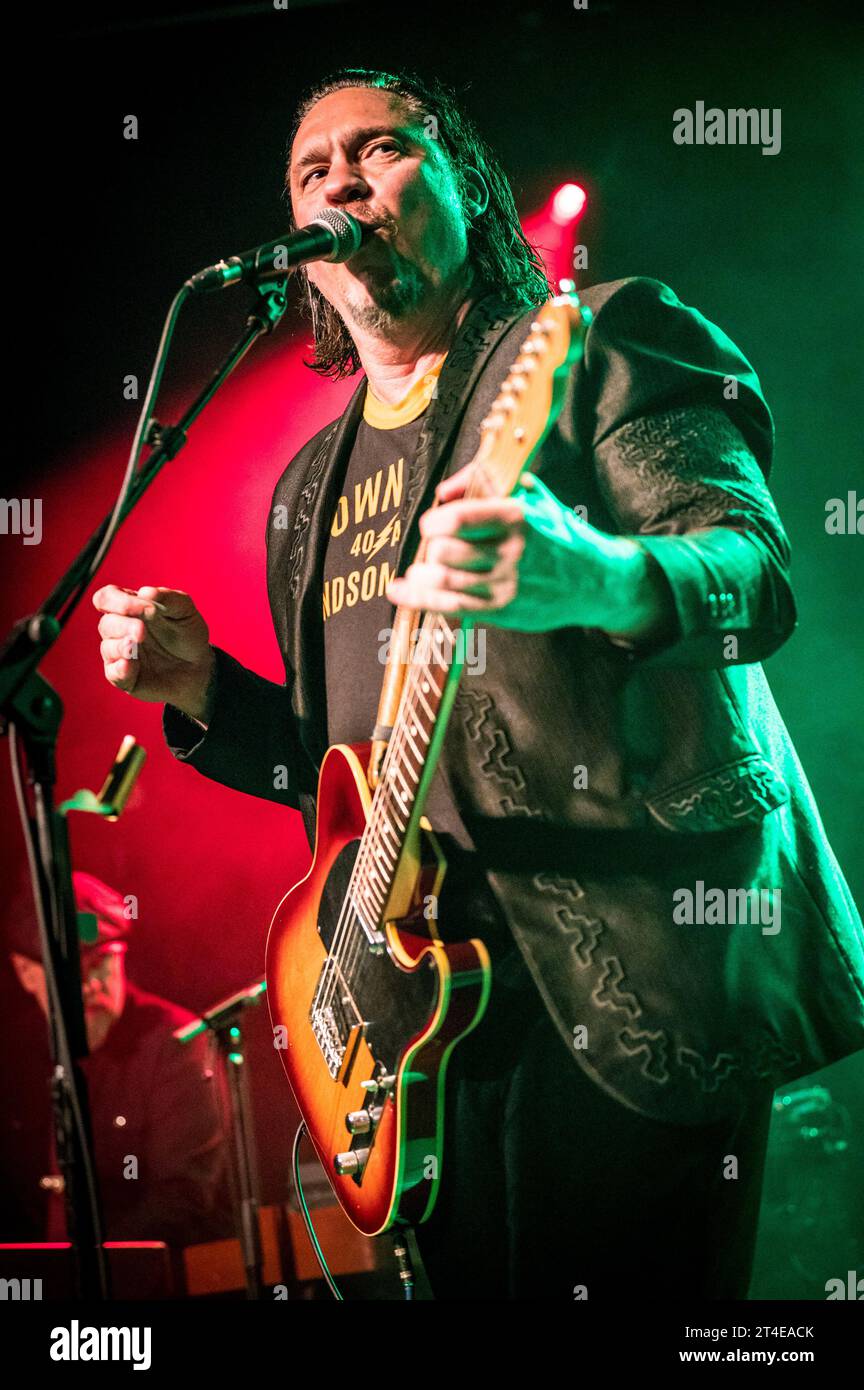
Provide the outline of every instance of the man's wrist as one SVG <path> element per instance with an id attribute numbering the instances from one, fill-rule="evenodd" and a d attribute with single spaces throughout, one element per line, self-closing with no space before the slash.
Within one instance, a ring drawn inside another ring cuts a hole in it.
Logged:
<path id="1" fill-rule="evenodd" d="M 674 607 L 668 585 L 662 570 L 654 563 L 650 554 L 635 541 L 621 537 L 616 540 L 609 590 L 610 616 L 601 626 L 611 640 L 622 645 L 638 645 L 650 643 L 672 624 L 674 617 Z"/>
<path id="2" fill-rule="evenodd" d="M 208 648 L 209 656 L 203 675 L 190 690 L 189 694 L 180 702 L 172 702 L 185 715 L 206 729 L 212 720 L 216 683 L 216 668 L 215 653 L 212 646 Z"/>

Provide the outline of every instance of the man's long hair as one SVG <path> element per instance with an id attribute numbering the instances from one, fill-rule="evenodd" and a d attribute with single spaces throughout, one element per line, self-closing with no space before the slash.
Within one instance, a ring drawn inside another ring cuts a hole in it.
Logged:
<path id="1" fill-rule="evenodd" d="M 427 82 L 412 73 L 392 74 L 378 70 L 343 68 L 308 89 L 298 104 L 287 143 L 285 193 L 290 215 L 290 161 L 292 147 L 301 122 L 318 101 L 339 89 L 363 87 L 387 90 L 402 98 L 411 113 L 424 123 L 428 121 L 450 163 L 464 207 L 468 189 L 464 171 L 469 165 L 482 174 L 490 191 L 487 209 L 467 225 L 468 261 L 473 271 L 475 292 L 497 291 L 514 312 L 538 306 L 548 300 L 550 287 L 541 258 L 522 231 L 510 184 L 495 155 L 461 107 L 455 92 L 436 79 Z M 338 379 L 355 373 L 361 366 L 354 341 L 340 315 L 301 271 L 307 292 L 303 303 L 312 321 L 315 352 L 313 361 L 306 364 L 318 373 Z M 292 231 L 296 226 L 292 214 L 290 219 Z"/>

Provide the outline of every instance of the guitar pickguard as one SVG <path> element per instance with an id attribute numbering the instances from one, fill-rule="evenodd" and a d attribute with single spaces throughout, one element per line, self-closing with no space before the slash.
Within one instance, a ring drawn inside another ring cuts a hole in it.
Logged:
<path id="1" fill-rule="evenodd" d="M 310 1007 L 309 1019 L 332 1076 L 347 1085 L 351 1079 L 349 1047 L 358 1028 L 377 1063 L 386 1075 L 393 1074 L 408 1043 L 417 1036 L 437 1006 L 437 975 L 430 960 L 415 970 L 406 969 L 382 934 L 379 948 L 353 925 L 350 932 L 345 919 L 348 887 L 361 842 L 357 838 L 342 848 L 327 876 L 319 903 L 318 931 L 327 953 Z"/>

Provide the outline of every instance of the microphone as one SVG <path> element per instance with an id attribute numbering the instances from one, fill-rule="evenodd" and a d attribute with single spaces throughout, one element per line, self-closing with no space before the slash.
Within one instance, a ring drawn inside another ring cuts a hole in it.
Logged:
<path id="1" fill-rule="evenodd" d="M 289 273 L 294 268 L 313 261 L 345 262 L 359 249 L 363 238 L 363 227 L 353 216 L 335 209 L 327 209 L 306 226 L 293 233 L 221 261 L 198 272 L 185 282 L 185 287 L 194 292 L 206 292 L 226 288 L 242 282 L 254 285 L 276 275 Z"/>

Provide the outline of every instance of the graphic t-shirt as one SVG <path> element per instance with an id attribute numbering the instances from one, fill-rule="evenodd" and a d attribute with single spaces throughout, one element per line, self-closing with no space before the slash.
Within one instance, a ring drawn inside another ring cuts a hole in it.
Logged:
<path id="1" fill-rule="evenodd" d="M 370 738 L 374 726 L 385 667 L 378 654 L 386 655 L 386 642 L 396 609 L 386 596 L 387 585 L 396 575 L 396 561 L 402 534 L 405 487 L 423 420 L 423 416 L 392 430 L 377 429 L 362 419 L 349 460 L 343 488 L 334 514 L 325 557 L 322 613 L 324 628 L 329 743 L 352 743 Z"/>

